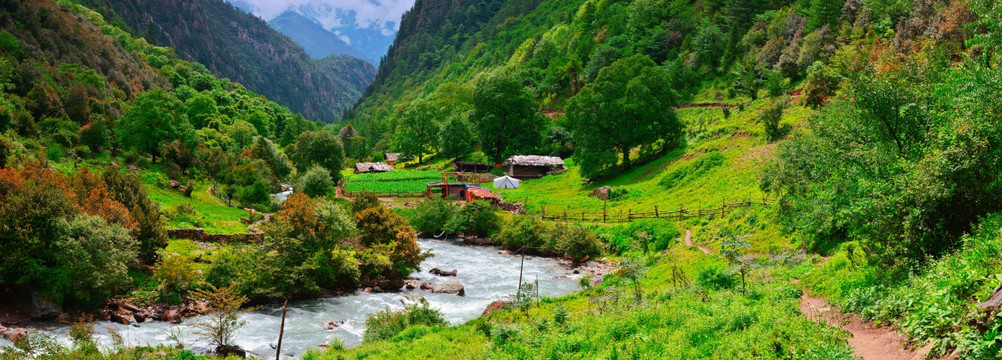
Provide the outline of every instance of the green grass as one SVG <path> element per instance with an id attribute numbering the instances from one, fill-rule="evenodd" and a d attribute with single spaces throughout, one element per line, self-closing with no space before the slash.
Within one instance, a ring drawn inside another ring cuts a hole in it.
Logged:
<path id="1" fill-rule="evenodd" d="M 249 212 L 242 209 L 227 206 L 221 201 L 207 192 L 211 184 L 202 182 L 196 183 L 190 199 L 178 191 L 161 189 L 155 182 L 146 182 L 152 178 L 156 178 L 156 175 L 147 173 L 144 177 L 144 185 L 151 199 L 160 205 L 162 210 L 167 216 L 167 228 L 189 228 L 202 227 L 207 233 L 218 234 L 234 234 L 247 232 L 247 224 L 241 223 L 241 217 L 249 217 Z M 194 209 L 194 214 L 182 216 L 175 216 L 176 209 L 183 204 L 190 206 Z"/>

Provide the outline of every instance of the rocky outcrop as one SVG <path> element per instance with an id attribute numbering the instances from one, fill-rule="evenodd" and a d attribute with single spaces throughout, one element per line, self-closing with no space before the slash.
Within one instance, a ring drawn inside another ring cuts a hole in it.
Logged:
<path id="1" fill-rule="evenodd" d="M 503 310 L 511 303 L 504 300 L 496 300 L 487 306 L 481 316 L 482 317 L 488 316 L 491 313 Z"/>
<path id="2" fill-rule="evenodd" d="M 435 284 L 432 290 L 433 293 L 447 294 L 451 294 L 461 296 L 465 296 L 465 289 L 462 284 L 454 280 L 450 280 L 436 285 Z"/>
<path id="3" fill-rule="evenodd" d="M 16 328 L 12 327 L 10 328 L 0 325 L 0 337 L 13 343 L 16 343 L 28 336 L 28 330 L 23 328 Z"/>
<path id="4" fill-rule="evenodd" d="M 612 188 L 609 186 L 601 186 L 603 187 L 596 188 L 591 194 L 591 196 L 601 200 L 607 200 L 609 196 L 609 194 Z"/>
<path id="5" fill-rule="evenodd" d="M 31 303 L 30 316 L 34 319 L 51 319 L 56 317 L 63 312 L 62 307 L 54 302 L 44 298 L 40 293 L 32 292 L 31 295 Z"/>

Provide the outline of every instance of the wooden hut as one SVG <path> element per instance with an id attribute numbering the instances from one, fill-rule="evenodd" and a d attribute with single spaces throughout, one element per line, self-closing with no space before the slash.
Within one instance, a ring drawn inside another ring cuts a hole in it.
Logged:
<path id="1" fill-rule="evenodd" d="M 504 165 L 507 170 L 507 175 L 513 177 L 522 179 L 529 178 L 541 178 L 547 175 L 559 174 L 567 170 L 564 162 L 561 158 L 553 156 L 525 155 L 519 155 L 511 157 L 505 161 Z"/>
<path id="2" fill-rule="evenodd" d="M 394 167 L 385 163 L 355 163 L 354 173 L 358 174 L 363 173 L 377 173 L 393 171 Z"/>
<path id="3" fill-rule="evenodd" d="M 474 162 L 469 162 L 457 161 L 452 164 L 456 172 L 465 173 L 487 173 L 491 171 L 492 167 L 491 165 L 478 163 Z"/>
<path id="4" fill-rule="evenodd" d="M 440 190 L 441 197 L 454 200 L 460 200 L 469 202 L 478 200 L 499 201 L 499 197 L 488 189 L 473 184 L 459 183 L 436 182 L 427 184 L 426 194 L 430 199 L 436 189 Z"/>

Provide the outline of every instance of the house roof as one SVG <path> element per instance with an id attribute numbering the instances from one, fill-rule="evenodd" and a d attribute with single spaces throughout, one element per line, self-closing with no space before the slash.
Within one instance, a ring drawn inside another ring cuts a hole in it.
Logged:
<path id="1" fill-rule="evenodd" d="M 396 161 L 400 158 L 401 154 L 402 153 L 384 153 L 385 160 L 388 161 Z"/>
<path id="2" fill-rule="evenodd" d="M 564 166 L 565 164 L 562 158 L 551 156 L 529 155 L 517 155 L 511 157 L 506 160 L 505 165 L 534 166 Z"/>
<path id="3" fill-rule="evenodd" d="M 486 188 L 476 187 L 472 187 L 467 190 L 474 198 L 479 199 L 501 199 L 495 194 Z"/>
<path id="4" fill-rule="evenodd" d="M 391 166 L 385 163 L 355 163 L 355 170 L 359 172 L 386 172 L 394 170 L 393 166 Z"/>

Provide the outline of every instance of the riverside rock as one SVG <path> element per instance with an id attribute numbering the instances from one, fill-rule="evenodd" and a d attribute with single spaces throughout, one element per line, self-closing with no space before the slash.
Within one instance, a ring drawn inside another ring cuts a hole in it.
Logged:
<path id="1" fill-rule="evenodd" d="M 445 271 L 438 268 L 434 268 L 429 271 L 430 273 L 435 275 L 448 277 L 449 276 L 456 276 L 458 271 L 457 269 L 454 269 L 450 271 Z"/>
<path id="2" fill-rule="evenodd" d="M 432 292 L 437 293 L 452 294 L 460 296 L 465 296 L 465 289 L 462 284 L 454 280 L 450 280 L 434 286 Z"/>
<path id="3" fill-rule="evenodd" d="M 43 319 L 54 318 L 63 312 L 63 309 L 57 304 L 44 298 L 40 293 L 34 292 L 31 295 L 31 317 L 35 319 Z"/>

